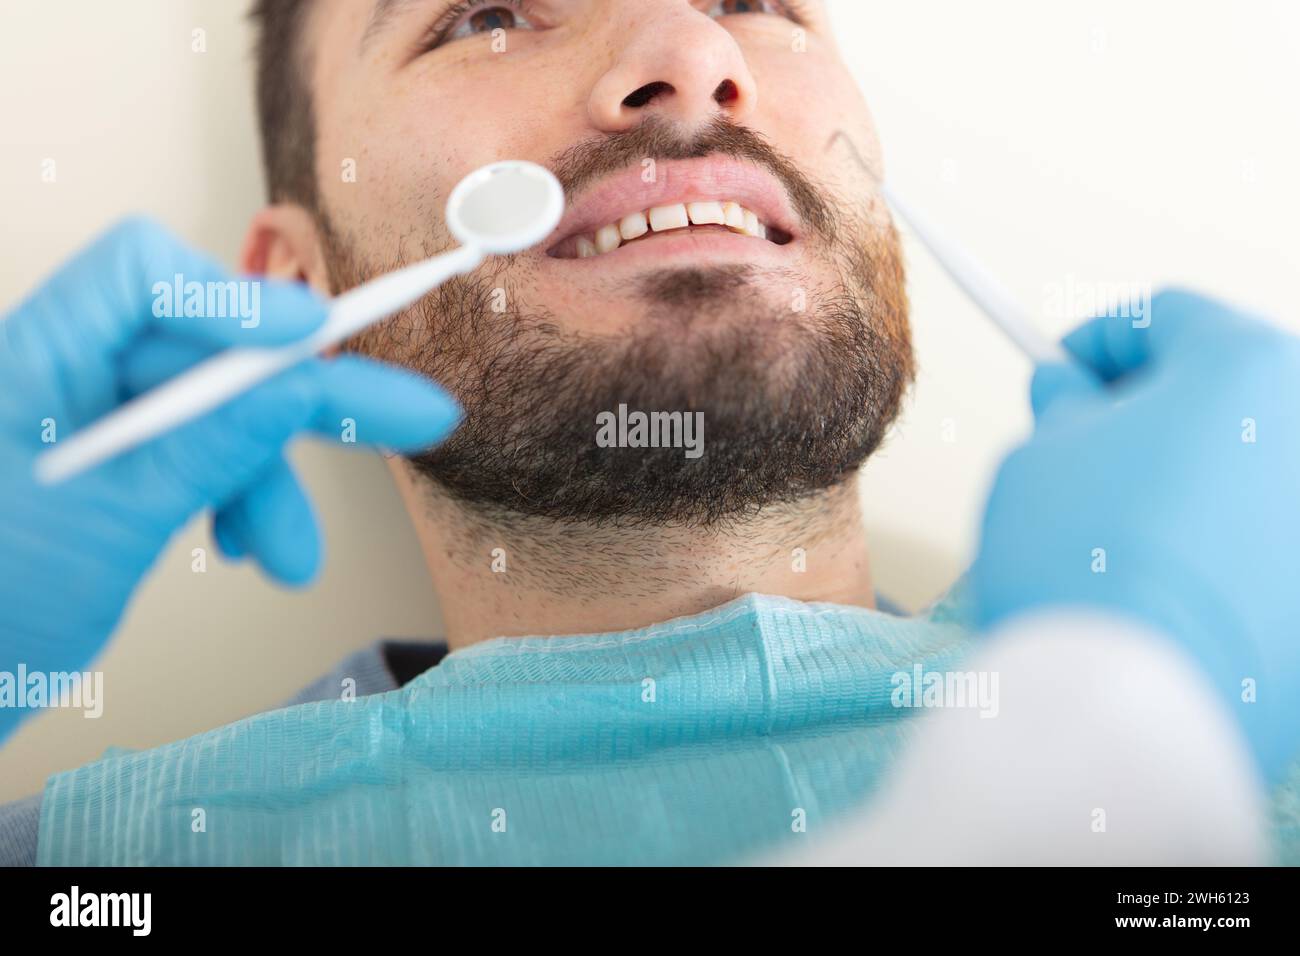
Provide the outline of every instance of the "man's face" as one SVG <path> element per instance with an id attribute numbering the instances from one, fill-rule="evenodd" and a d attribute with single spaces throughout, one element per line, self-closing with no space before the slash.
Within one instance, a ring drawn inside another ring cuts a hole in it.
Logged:
<path id="1" fill-rule="evenodd" d="M 897 244 L 875 186 L 880 153 L 864 102 L 832 45 L 822 2 L 786 0 L 557 0 L 456 4 L 443 0 L 335 0 L 315 6 L 307 25 L 317 129 L 316 162 L 326 256 L 336 290 L 453 246 L 442 209 L 454 184 L 478 166 L 511 157 L 552 167 L 565 186 L 569 208 L 556 234 L 533 250 L 489 263 L 355 341 L 353 347 L 432 375 L 455 393 L 467 410 L 466 423 L 447 444 L 412 461 L 458 499 L 484 509 L 580 520 L 634 519 L 709 523 L 830 486 L 849 476 L 878 443 L 911 376 L 911 355 Z M 597 438 L 599 415 L 628 411 L 702 413 L 703 455 L 688 458 L 681 448 L 608 447 Z"/>

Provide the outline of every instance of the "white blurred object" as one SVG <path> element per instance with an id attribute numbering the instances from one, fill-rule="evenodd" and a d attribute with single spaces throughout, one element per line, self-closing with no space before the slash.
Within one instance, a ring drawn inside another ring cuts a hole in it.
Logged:
<path id="1" fill-rule="evenodd" d="M 938 709 L 922 718 L 915 737 L 883 790 L 862 812 L 799 852 L 761 862 L 786 865 L 1258 865 L 1270 863 L 1260 780 L 1234 722 L 1201 674 L 1165 636 L 1120 617 L 1093 611 L 1058 610 L 1020 616 L 990 637 L 986 648 L 970 660 L 968 670 L 998 674 L 998 716 L 985 719 L 977 709 Z"/>

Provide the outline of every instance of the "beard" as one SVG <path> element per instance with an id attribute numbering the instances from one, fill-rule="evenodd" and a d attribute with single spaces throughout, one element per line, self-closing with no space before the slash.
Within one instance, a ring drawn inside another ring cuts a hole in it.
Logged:
<path id="1" fill-rule="evenodd" d="M 645 310 L 632 329 L 610 336 L 575 332 L 543 307 L 520 298 L 513 287 L 511 256 L 449 282 L 408 310 L 359 334 L 346 348 L 428 375 L 454 394 L 466 413 L 460 428 L 440 446 L 406 457 L 414 468 L 462 506 L 497 523 L 528 517 L 587 524 L 714 526 L 744 518 L 772 505 L 799 501 L 846 481 L 880 444 L 914 375 L 900 247 L 892 225 L 872 226 L 866 207 L 842 218 L 796 167 L 750 130 L 721 119 L 686 141 L 657 121 L 565 152 L 551 165 L 569 195 L 592 178 L 647 158 L 682 159 L 721 154 L 757 163 L 782 180 L 806 228 L 838 278 L 827 287 L 797 291 L 802 309 L 755 285 L 756 268 L 742 265 L 664 269 L 641 276 L 626 293 Z M 630 411 L 693 414 L 703 425 L 702 455 L 688 458 L 682 447 L 606 447 L 597 434 L 621 406 Z M 337 293 L 405 262 L 375 267 L 318 212 L 331 282 Z M 808 282 L 793 273 L 787 277 L 792 292 Z"/>

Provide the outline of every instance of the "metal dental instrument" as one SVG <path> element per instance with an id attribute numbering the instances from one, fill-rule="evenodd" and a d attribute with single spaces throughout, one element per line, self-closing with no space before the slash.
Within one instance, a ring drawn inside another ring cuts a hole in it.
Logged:
<path id="1" fill-rule="evenodd" d="M 1050 339 L 1041 332 L 996 279 L 959 244 L 951 240 L 901 197 L 893 187 L 882 181 L 863 159 L 850 139 L 841 130 L 831 138 L 828 147 L 841 139 L 847 144 L 856 161 L 878 184 L 884 198 L 952 279 L 966 294 L 1035 364 L 1052 363 L 1070 363 L 1074 361 L 1060 344 Z"/>

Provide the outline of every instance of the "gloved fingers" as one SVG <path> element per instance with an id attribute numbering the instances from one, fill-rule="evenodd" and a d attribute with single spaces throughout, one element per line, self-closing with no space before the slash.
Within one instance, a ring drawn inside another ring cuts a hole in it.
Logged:
<path id="1" fill-rule="evenodd" d="M 1061 363 L 1048 363 L 1036 367 L 1031 383 L 1030 392 L 1031 404 L 1036 422 L 1040 425 L 1051 418 L 1088 403 L 1105 394 L 1104 385 L 1087 371 L 1078 365 Z"/>
<path id="2" fill-rule="evenodd" d="M 315 576 L 320 565 L 321 545 L 317 523 L 310 502 L 288 463 L 278 455 L 273 464 L 231 501 L 218 510 L 213 520 L 214 534 L 223 553 L 235 559 L 250 554 L 270 577 L 288 586 L 299 586 L 309 583 Z"/>
<path id="3" fill-rule="evenodd" d="M 218 350 L 209 345 L 159 332 L 151 332 L 138 339 L 121 357 L 119 363 L 119 384 L 124 397 L 129 398 L 145 393 L 213 355 Z"/>
<path id="4" fill-rule="evenodd" d="M 443 390 L 425 378 L 385 364 L 345 355 L 333 360 L 311 359 L 283 372 L 207 414 L 129 453 L 118 466 L 127 470 L 122 481 L 151 490 L 150 506 L 178 521 L 206 506 L 224 507 L 256 482 L 294 436 L 308 430 L 348 443 L 412 450 L 427 447 L 443 439 L 459 422 L 459 408 Z"/>
<path id="5" fill-rule="evenodd" d="M 1188 291 L 1172 289 L 1161 292 L 1153 297 L 1146 316 L 1135 315 L 1129 310 L 1116 310 L 1088 321 L 1067 335 L 1063 341 L 1065 348 L 1104 381 L 1110 382 L 1144 367 L 1150 362 L 1186 349 L 1217 348 L 1232 344 L 1233 340 L 1265 327 L 1261 323 L 1247 318 L 1223 303 Z"/>
<path id="6" fill-rule="evenodd" d="M 228 560 L 237 561 L 247 556 L 247 551 L 244 545 L 240 531 L 236 526 L 233 510 L 223 508 L 215 512 L 212 519 L 212 529 L 213 537 L 221 554 Z"/>
<path id="7" fill-rule="evenodd" d="M 304 284 L 261 277 L 241 277 L 227 282 L 225 286 L 226 304 L 216 303 L 216 316 L 209 318 L 159 318 L 155 325 L 175 334 L 219 346 L 271 347 L 295 341 L 317 330 L 327 318 L 328 303 Z M 238 311 L 233 318 L 228 315 L 232 308 Z"/>
<path id="8" fill-rule="evenodd" d="M 345 355 L 318 363 L 317 374 L 320 391 L 320 402 L 312 426 L 319 435 L 347 444 L 375 445 L 406 452 L 419 450 L 438 443 L 459 425 L 461 410 L 449 394 L 427 378 L 398 367 L 351 355 Z"/>
<path id="9" fill-rule="evenodd" d="M 431 445 L 449 432 L 459 418 L 459 408 L 435 383 L 398 367 L 347 355 L 317 363 L 321 406 L 315 417 L 314 429 L 323 436 L 347 443 L 380 444 L 400 450 L 413 450 Z M 213 348 L 167 335 L 149 334 L 125 355 L 120 368 L 123 388 L 128 397 L 145 392 L 213 354 Z M 444 401 L 430 406 L 428 396 L 431 389 Z M 384 440 L 376 435 L 388 435 L 392 440 Z"/>
<path id="10" fill-rule="evenodd" d="M 318 328 L 326 317 L 326 303 L 303 285 L 256 277 L 233 277 L 211 258 L 184 245 L 158 224 L 143 218 L 131 218 L 110 229 L 72 259 L 18 307 L 7 329 L 19 355 L 63 362 L 73 369 L 81 362 L 120 352 L 138 335 L 150 327 L 214 345 L 272 345 L 296 340 Z"/>

